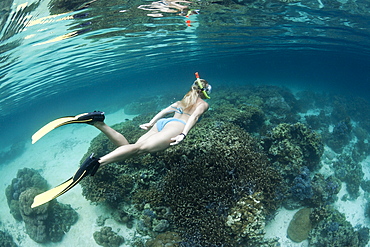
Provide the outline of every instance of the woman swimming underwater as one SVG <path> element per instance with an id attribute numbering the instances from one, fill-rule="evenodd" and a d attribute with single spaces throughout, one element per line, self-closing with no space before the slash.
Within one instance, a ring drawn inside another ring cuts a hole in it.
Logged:
<path id="1" fill-rule="evenodd" d="M 116 162 L 120 162 L 137 155 L 162 151 L 166 149 L 172 145 L 176 145 L 183 141 L 189 132 L 208 109 L 210 105 L 203 99 L 210 99 L 209 94 L 211 91 L 211 87 L 206 80 L 200 79 L 198 73 L 196 73 L 196 80 L 181 101 L 175 102 L 155 115 L 150 122 L 140 125 L 141 129 L 150 130 L 142 136 L 134 143 L 130 144 L 124 136 L 104 123 L 104 112 L 97 111 L 78 115 L 74 117 L 68 117 L 55 120 L 36 132 L 33 138 L 33 143 L 35 142 L 52 129 L 70 123 L 87 123 L 96 127 L 108 137 L 111 142 L 117 146 L 115 150 L 103 156 L 98 158 L 91 155 L 85 160 L 79 169 L 72 178 L 55 188 L 38 195 L 34 198 L 34 202 L 31 207 L 33 208 L 43 204 L 63 194 L 73 187 L 87 175 L 94 175 L 100 166 Z M 164 118 L 167 114 L 174 113 L 172 117 L 168 118 Z"/>

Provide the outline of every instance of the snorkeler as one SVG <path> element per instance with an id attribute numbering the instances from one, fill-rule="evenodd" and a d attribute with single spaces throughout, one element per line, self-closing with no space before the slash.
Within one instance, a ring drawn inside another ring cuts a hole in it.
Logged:
<path id="1" fill-rule="evenodd" d="M 152 153 L 165 150 L 172 145 L 178 144 L 185 139 L 188 133 L 197 122 L 202 114 L 208 110 L 209 104 L 203 100 L 210 98 L 211 87 L 206 80 L 199 78 L 199 74 L 195 73 L 197 79 L 193 84 L 189 92 L 184 96 L 182 100 L 174 103 L 156 114 L 150 122 L 140 125 L 141 128 L 149 131 L 142 136 L 133 144 L 129 144 L 124 136 L 104 123 L 104 112 L 97 111 L 78 115 L 74 117 L 66 117 L 55 120 L 46 125 L 33 135 L 32 139 L 32 143 L 34 143 L 51 130 L 64 125 L 72 123 L 86 123 L 94 126 L 106 135 L 112 143 L 118 146 L 115 150 L 99 158 L 93 157 L 92 153 L 83 163 L 73 177 L 56 187 L 36 196 L 31 207 L 33 208 L 41 205 L 65 193 L 81 181 L 85 176 L 89 175 L 93 176 L 100 166 L 116 162 L 120 162 L 134 156 L 148 153 Z M 175 114 L 170 118 L 164 118 L 164 116 L 171 113 Z"/>

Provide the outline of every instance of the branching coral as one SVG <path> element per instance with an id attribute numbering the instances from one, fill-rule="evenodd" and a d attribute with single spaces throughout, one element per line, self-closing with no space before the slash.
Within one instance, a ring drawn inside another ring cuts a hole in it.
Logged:
<path id="1" fill-rule="evenodd" d="M 259 193 L 253 193 L 255 194 L 241 198 L 236 204 L 230 211 L 227 217 L 226 225 L 230 227 L 232 232 L 233 237 L 236 238 L 236 242 L 247 241 L 249 245 L 253 245 L 254 243 L 257 245 L 263 240 L 265 232 L 264 228 L 265 226 L 265 218 L 263 212 L 263 207 L 259 197 Z"/>

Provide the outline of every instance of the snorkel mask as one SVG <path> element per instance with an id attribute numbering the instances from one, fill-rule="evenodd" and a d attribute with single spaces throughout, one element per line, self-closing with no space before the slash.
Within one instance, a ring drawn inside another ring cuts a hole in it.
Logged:
<path id="1" fill-rule="evenodd" d="M 207 95 L 211 93 L 211 85 L 207 84 L 209 85 L 205 88 L 203 86 L 200 79 L 199 74 L 198 72 L 195 72 L 195 77 L 197 78 L 195 82 L 193 83 L 196 84 L 203 93 L 205 97 L 205 98 L 210 99 L 210 97 L 211 96 Z"/>

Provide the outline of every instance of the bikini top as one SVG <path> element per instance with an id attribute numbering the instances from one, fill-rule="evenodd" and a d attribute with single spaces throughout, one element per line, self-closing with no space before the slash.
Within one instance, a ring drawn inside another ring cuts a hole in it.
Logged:
<path id="1" fill-rule="evenodd" d="M 183 113 L 183 109 L 180 107 L 176 107 L 172 106 L 170 107 L 176 110 L 173 111 L 180 114 L 185 114 L 189 116 L 190 116 L 192 115 L 184 112 Z"/>

